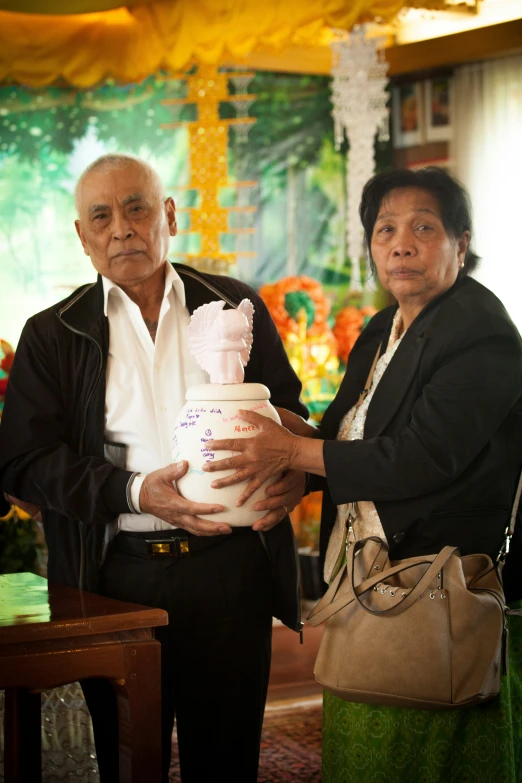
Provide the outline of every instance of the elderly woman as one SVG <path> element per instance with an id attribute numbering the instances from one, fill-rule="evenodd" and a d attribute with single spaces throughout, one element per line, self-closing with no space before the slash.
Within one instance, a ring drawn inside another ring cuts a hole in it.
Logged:
<path id="1" fill-rule="evenodd" d="M 498 298 L 468 275 L 477 261 L 470 250 L 471 218 L 465 191 L 445 172 L 434 167 L 416 171 L 396 171 L 374 177 L 364 188 L 360 210 L 371 264 L 384 287 L 398 302 L 375 315 L 352 350 L 345 378 L 317 433 L 296 416 L 282 412 L 284 428 L 252 412 L 243 416 L 261 430 L 256 438 L 207 444 L 240 452 L 236 456 L 210 464 L 207 469 L 237 468 L 235 475 L 215 482 L 218 487 L 249 478 L 242 502 L 268 476 L 291 468 L 311 473 L 313 488 L 324 488 L 321 540 L 327 582 L 343 545 L 344 524 L 351 509 L 356 514 L 351 528 L 356 539 L 377 535 L 388 542 L 391 560 L 438 552 L 446 545 L 458 546 L 462 555 L 479 552 L 498 557 L 522 462 L 522 346 L 520 336 Z M 489 703 L 455 712 L 432 712 L 348 703 L 325 692 L 323 782 L 450 783 L 520 780 L 522 764 L 522 621 L 513 617 L 510 674 L 503 681 L 500 697 Z M 376 353 L 378 357 L 370 387 L 364 389 Z M 268 497 L 259 507 L 267 508 L 282 500 Z M 277 483 L 269 492 L 278 493 Z"/>

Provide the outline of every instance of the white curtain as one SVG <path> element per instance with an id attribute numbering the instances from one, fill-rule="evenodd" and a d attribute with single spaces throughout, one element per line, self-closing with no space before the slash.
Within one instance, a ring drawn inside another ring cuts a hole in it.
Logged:
<path id="1" fill-rule="evenodd" d="M 473 247 L 483 260 L 474 276 L 500 298 L 518 328 L 522 333 L 522 56 L 514 56 L 457 68 L 454 78 L 454 123 L 451 155 L 456 176 L 468 190 L 473 208 L 474 224 Z"/>

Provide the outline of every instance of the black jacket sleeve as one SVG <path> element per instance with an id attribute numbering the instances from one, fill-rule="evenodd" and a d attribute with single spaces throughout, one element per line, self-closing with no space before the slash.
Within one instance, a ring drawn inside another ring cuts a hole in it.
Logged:
<path id="1" fill-rule="evenodd" d="M 28 320 L 21 336 L 10 375 L 0 431 L 0 484 L 3 490 L 18 498 L 55 511 L 66 517 L 92 523 L 106 523 L 114 520 L 116 515 L 130 511 L 125 496 L 131 473 L 114 467 L 102 457 L 79 455 L 71 444 L 70 424 L 66 416 L 66 406 L 71 404 L 66 389 L 60 386 L 58 352 L 56 337 L 44 318 Z"/>
<path id="2" fill-rule="evenodd" d="M 395 437 L 383 436 L 352 441 L 325 441 L 323 453 L 328 484 L 333 501 L 336 505 L 359 500 L 394 501 L 417 497 L 445 487 L 458 478 L 486 446 L 522 393 L 522 352 L 520 338 L 513 327 L 506 328 L 491 321 L 486 323 L 477 317 L 446 336 L 438 356 L 433 360 L 431 375 L 422 386 L 407 423 Z M 386 373 L 380 383 L 385 385 Z"/>

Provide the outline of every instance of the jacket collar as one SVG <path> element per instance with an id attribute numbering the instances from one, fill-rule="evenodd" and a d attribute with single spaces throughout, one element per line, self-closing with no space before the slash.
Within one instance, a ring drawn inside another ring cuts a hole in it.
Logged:
<path id="1" fill-rule="evenodd" d="M 91 335 L 99 329 L 99 319 L 104 319 L 104 290 L 102 277 L 98 275 L 97 282 L 80 287 L 70 297 L 56 305 L 55 314 L 67 327 L 84 334 Z M 183 283 L 185 292 L 186 305 L 190 315 L 199 306 L 215 299 L 223 299 L 229 307 L 236 307 L 239 303 L 239 299 L 228 292 L 217 275 L 208 275 L 181 264 L 172 264 L 173 268 Z"/>
<path id="2" fill-rule="evenodd" d="M 66 300 L 58 304 L 55 310 L 55 315 L 68 327 L 78 332 L 83 333 L 90 334 L 99 318 L 103 316 L 103 306 L 104 300 L 102 280 L 99 274 L 96 283 L 87 284 L 78 289 Z"/>
<path id="3" fill-rule="evenodd" d="M 185 291 L 183 282 L 171 263 L 166 263 L 164 287 L 164 297 L 168 296 L 173 289 L 177 299 L 184 308 L 186 304 Z M 103 276 L 102 277 L 102 282 L 104 297 L 104 315 L 108 316 L 109 297 L 112 295 L 124 299 L 128 298 L 121 287 L 114 282 Z"/>

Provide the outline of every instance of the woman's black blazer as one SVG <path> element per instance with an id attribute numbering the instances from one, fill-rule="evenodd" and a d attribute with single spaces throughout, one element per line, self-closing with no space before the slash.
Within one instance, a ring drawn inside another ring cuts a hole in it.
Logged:
<path id="1" fill-rule="evenodd" d="M 522 463 L 522 340 L 497 296 L 470 277 L 462 277 L 445 294 L 430 303 L 411 324 L 378 385 L 368 409 L 363 440 L 335 441 L 342 418 L 358 399 L 379 345 L 385 351 L 396 306 L 389 307 L 377 314 L 365 328 L 351 352 L 345 377 L 321 424 L 326 472 L 321 533 L 321 549 L 323 556 L 336 515 L 336 506 L 352 501 L 374 501 L 394 559 L 438 552 L 445 544 L 458 546 L 462 554 L 484 552 L 496 558 L 501 544 Z"/>

